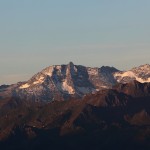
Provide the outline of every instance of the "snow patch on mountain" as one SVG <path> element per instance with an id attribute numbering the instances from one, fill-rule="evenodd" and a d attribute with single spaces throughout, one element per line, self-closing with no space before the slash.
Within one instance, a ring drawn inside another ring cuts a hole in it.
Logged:
<path id="1" fill-rule="evenodd" d="M 44 81 L 44 77 L 40 77 L 37 81 L 33 82 L 34 86 L 36 84 L 42 84 Z"/>
<path id="2" fill-rule="evenodd" d="M 31 85 L 27 83 L 22 85 L 21 84 L 20 89 L 22 89 L 29 88 L 30 86 Z"/>
<path id="3" fill-rule="evenodd" d="M 51 77 L 53 73 L 55 66 L 51 66 L 46 68 L 41 72 L 45 75 L 47 75 Z"/>
<path id="4" fill-rule="evenodd" d="M 62 84 L 62 88 L 63 90 L 68 92 L 70 94 L 74 94 L 75 92 L 72 86 L 68 85 L 67 80 L 64 80 Z"/>
<path id="5" fill-rule="evenodd" d="M 150 65 L 148 64 L 144 64 L 146 65 L 142 65 L 138 67 L 136 67 L 128 71 L 120 72 L 114 74 L 114 76 L 117 80 L 119 82 L 123 82 L 121 81 L 125 82 L 128 82 L 132 80 L 136 80 L 141 83 L 143 83 L 150 82 Z"/>

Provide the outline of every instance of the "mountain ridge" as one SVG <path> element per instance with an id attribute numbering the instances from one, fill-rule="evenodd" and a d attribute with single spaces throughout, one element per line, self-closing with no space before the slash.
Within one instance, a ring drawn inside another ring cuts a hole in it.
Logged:
<path id="1" fill-rule="evenodd" d="M 29 99 L 35 101 L 44 101 L 42 102 L 57 100 L 66 100 L 72 98 L 81 98 L 87 94 L 94 93 L 100 90 L 105 89 L 110 89 L 115 85 L 118 83 L 128 83 L 133 81 L 136 80 L 141 83 L 149 83 L 150 81 L 150 65 L 147 64 L 136 67 L 128 71 L 121 71 L 113 67 L 105 66 L 99 67 L 101 68 L 95 67 L 87 67 L 80 65 L 74 65 L 73 62 L 69 62 L 68 64 L 64 65 L 55 65 L 47 67 L 40 72 L 39 72 L 32 77 L 27 81 L 23 82 L 19 82 L 16 84 L 8 86 L 1 86 L 0 89 L 0 97 L 4 97 L 5 93 L 10 93 L 8 92 L 12 91 L 11 94 L 14 97 L 26 97 L 26 99 Z M 6 88 L 4 93 L 2 89 Z"/>

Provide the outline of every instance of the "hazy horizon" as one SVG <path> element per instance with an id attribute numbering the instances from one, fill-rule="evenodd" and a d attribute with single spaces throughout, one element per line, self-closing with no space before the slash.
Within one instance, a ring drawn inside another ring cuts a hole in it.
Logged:
<path id="1" fill-rule="evenodd" d="M 21 0 L 23 1 L 15 0 L 12 1 L 8 0 L 0 0 L 0 59 L 0 84 L 9 84 L 27 80 L 36 73 L 48 66 L 55 65 L 66 64 L 72 61 L 74 64 L 94 67 L 111 66 L 121 70 L 127 70 L 143 64 L 149 64 L 150 52 L 150 29 L 149 31 L 150 23 L 149 15 L 150 11 L 149 7 L 150 5 L 150 0 L 125 0 L 127 1 L 117 0 L 112 1 L 108 0 L 81 0 L 73 1 L 69 0 L 58 1 L 48 0 L 43 1 L 39 0 Z"/>

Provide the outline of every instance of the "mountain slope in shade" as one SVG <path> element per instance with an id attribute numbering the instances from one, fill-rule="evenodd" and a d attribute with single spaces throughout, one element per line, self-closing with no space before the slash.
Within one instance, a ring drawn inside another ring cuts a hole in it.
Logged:
<path id="1" fill-rule="evenodd" d="M 120 83 L 115 85 L 114 88 L 115 89 L 118 91 L 122 92 L 128 95 L 132 95 L 132 97 L 140 97 L 138 96 L 143 97 L 149 97 L 150 95 L 150 83 L 141 83 L 135 80 L 132 81 L 128 83 L 120 84 Z"/>
<path id="2" fill-rule="evenodd" d="M 137 149 L 140 150 L 148 150 L 150 147 L 150 98 L 149 83 L 142 84 L 136 81 L 132 82 L 134 83 L 119 84 L 112 89 L 104 89 L 93 94 L 86 95 L 82 100 L 74 99 L 66 101 L 56 101 L 45 104 L 23 100 L 17 106 L 14 104 L 18 103 L 18 100 L 14 99 L 10 101 L 0 111 L 0 148 L 12 150 L 13 149 L 23 149 L 25 150 L 30 149 L 34 150 L 41 149 L 62 149 L 67 150 L 72 149 L 74 150 L 79 149 L 96 150 L 101 149 L 110 150 L 108 149 L 129 150 Z M 130 92 L 127 92 L 127 88 Z M 136 93 L 140 93 L 137 96 Z"/>

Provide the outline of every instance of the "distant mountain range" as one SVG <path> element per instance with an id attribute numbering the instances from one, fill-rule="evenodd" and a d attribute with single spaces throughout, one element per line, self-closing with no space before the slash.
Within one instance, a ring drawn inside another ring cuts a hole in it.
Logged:
<path id="1" fill-rule="evenodd" d="M 25 82 L 20 82 L 16 84 L 8 86 L 0 86 L 0 98 L 3 98 L 9 94 L 9 96 L 21 98 L 24 97 L 25 99 L 29 99 L 35 101 L 40 101 L 47 102 L 57 100 L 66 100 L 74 97 L 75 98 L 81 98 L 87 94 L 94 93 L 101 90 L 102 89 L 111 89 L 115 84 L 120 83 L 128 83 L 134 80 L 139 81 L 137 82 L 143 83 L 150 82 L 150 65 L 146 64 L 132 69 L 128 71 L 120 71 L 117 69 L 113 67 L 103 66 L 100 68 L 94 67 L 96 68 L 87 67 L 79 65 L 74 65 L 71 61 L 69 64 L 65 65 L 56 65 L 48 67 L 43 70 L 32 77 L 32 78 Z"/>
<path id="2" fill-rule="evenodd" d="M 120 71 L 113 67 L 104 66 L 100 68 L 92 68 L 74 64 L 71 62 L 66 65 L 57 65 L 48 67 L 35 75 L 27 81 L 11 85 L 4 85 L 0 86 L 0 149 L 11 150 L 39 150 L 43 149 L 62 150 L 100 150 L 134 150 L 150 150 L 150 65 L 147 64 L 139 66 L 128 71 Z"/>

